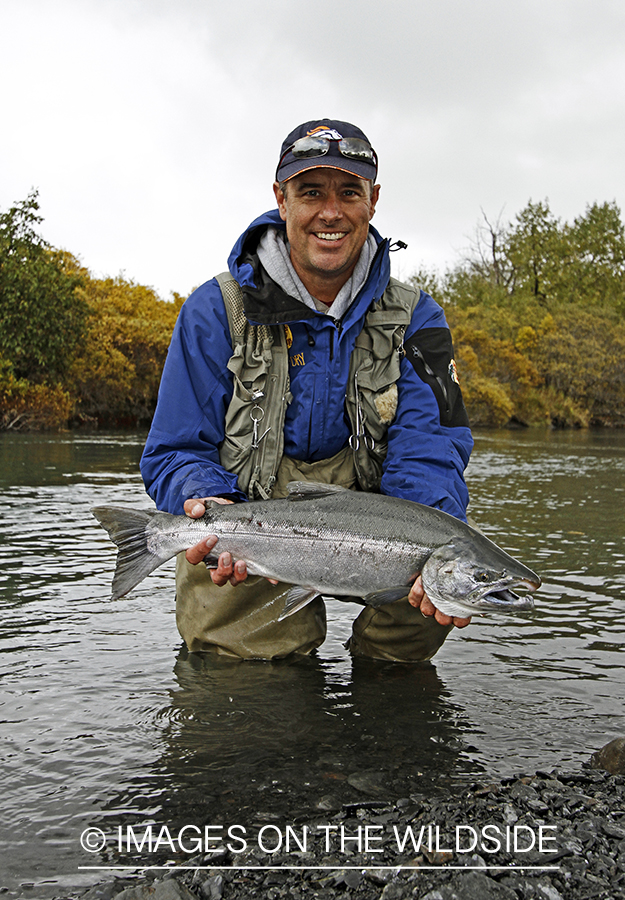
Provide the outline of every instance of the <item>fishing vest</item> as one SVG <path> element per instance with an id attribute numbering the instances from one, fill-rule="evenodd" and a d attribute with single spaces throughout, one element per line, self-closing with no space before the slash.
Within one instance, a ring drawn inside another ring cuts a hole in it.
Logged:
<path id="1" fill-rule="evenodd" d="M 229 322 L 233 351 L 227 366 L 233 377 L 233 394 L 225 418 L 225 436 L 219 450 L 221 464 L 227 470 L 237 475 L 240 489 L 246 492 L 250 500 L 270 498 L 284 450 L 284 425 L 287 408 L 291 401 L 288 352 L 285 326 L 281 324 L 253 325 L 245 317 L 242 290 L 230 272 L 217 276 Z M 368 311 L 352 352 L 346 394 L 346 406 L 352 430 L 349 442 L 360 489 L 379 492 L 383 465 L 388 449 L 387 431 L 396 413 L 404 334 L 420 296 L 420 291 L 391 278 L 383 295 Z"/>

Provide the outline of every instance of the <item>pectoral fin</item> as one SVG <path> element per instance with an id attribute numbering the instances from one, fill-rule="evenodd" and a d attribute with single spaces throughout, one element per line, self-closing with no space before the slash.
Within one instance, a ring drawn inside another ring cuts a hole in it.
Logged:
<path id="1" fill-rule="evenodd" d="M 376 608 L 399 600 L 407 596 L 410 590 L 410 584 L 388 588 L 369 593 L 363 598 L 363 602 L 367 605 Z"/>
<path id="2" fill-rule="evenodd" d="M 307 605 L 319 595 L 319 591 L 313 588 L 302 586 L 294 586 L 285 593 L 285 604 L 282 612 L 277 621 L 281 621 L 303 608 Z"/>

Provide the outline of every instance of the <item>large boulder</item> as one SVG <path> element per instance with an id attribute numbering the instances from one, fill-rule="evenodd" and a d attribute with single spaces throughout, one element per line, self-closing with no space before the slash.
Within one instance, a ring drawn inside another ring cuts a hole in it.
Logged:
<path id="1" fill-rule="evenodd" d="M 620 737 L 611 741 L 591 756 L 590 761 L 591 768 L 599 769 L 603 769 L 612 774 L 625 774 L 625 737 Z"/>

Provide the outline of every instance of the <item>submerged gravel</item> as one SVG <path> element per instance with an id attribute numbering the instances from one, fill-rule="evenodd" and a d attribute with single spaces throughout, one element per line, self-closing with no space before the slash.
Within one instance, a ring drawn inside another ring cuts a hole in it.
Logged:
<path id="1" fill-rule="evenodd" d="M 451 793 L 423 796 L 416 793 L 392 802 L 379 799 L 346 804 L 334 811 L 322 809 L 294 821 L 287 853 L 285 827 L 262 812 L 246 834 L 247 846 L 241 853 L 241 842 L 218 848 L 214 853 L 166 860 L 172 871 L 160 869 L 99 885 L 84 893 L 83 900 L 237 900 L 254 897 L 270 900 L 403 900 L 592 900 L 625 898 L 625 776 L 587 769 L 570 773 L 555 771 L 472 784 Z"/>

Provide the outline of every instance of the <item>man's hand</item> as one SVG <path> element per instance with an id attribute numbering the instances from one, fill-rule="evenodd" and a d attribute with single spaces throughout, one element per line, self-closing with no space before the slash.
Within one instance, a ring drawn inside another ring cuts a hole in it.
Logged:
<path id="1" fill-rule="evenodd" d="M 209 570 L 211 578 L 216 585 L 222 586 L 228 583 L 235 585 L 247 579 L 247 568 L 245 562 L 241 561 L 233 562 L 230 552 L 224 552 L 219 556 L 217 568 Z M 218 537 L 211 534 L 187 550 L 185 555 L 189 563 L 196 566 L 209 554 L 217 543 Z M 190 499 L 184 502 L 184 513 L 191 518 L 200 518 L 206 511 L 205 503 L 210 500 L 224 505 L 231 504 L 232 500 L 216 497 Z"/>
<path id="2" fill-rule="evenodd" d="M 420 574 L 416 579 L 412 586 L 408 596 L 409 603 L 414 607 L 420 610 L 424 616 L 433 616 L 438 623 L 442 625 L 448 625 L 452 624 L 459 628 L 466 627 L 471 622 L 471 618 L 453 617 L 443 614 L 440 610 L 436 609 L 425 592 L 422 583 Z"/>
<path id="3" fill-rule="evenodd" d="M 248 576 L 246 563 L 241 560 L 234 562 L 230 553 L 226 551 L 219 556 L 217 568 L 209 570 L 211 578 L 216 586 L 223 586 L 228 583 L 236 585 L 246 580 Z M 211 534 L 186 551 L 186 559 L 193 565 L 199 564 L 212 550 L 218 542 L 218 537 Z M 234 501 L 218 497 L 209 497 L 197 499 L 190 499 L 184 502 L 184 513 L 191 518 L 199 518 L 204 515 L 206 509 L 205 502 L 212 501 L 224 505 L 230 504 Z M 279 583 L 272 579 L 268 579 L 274 585 Z"/>

